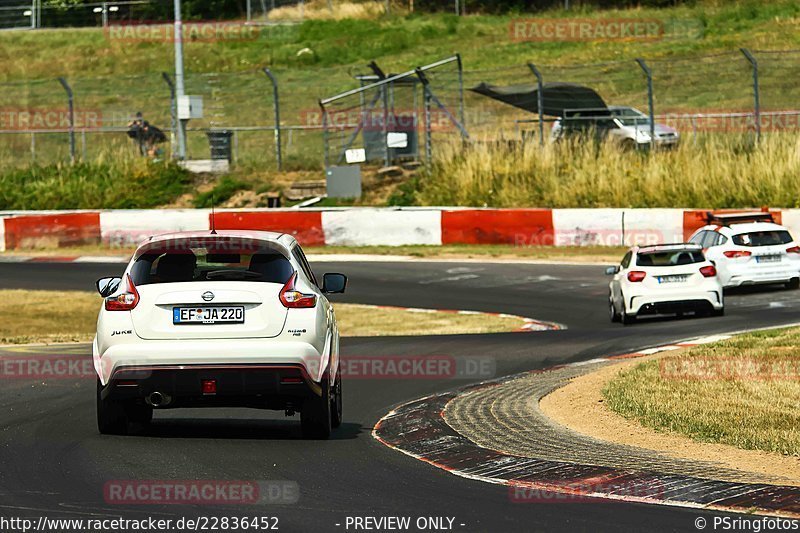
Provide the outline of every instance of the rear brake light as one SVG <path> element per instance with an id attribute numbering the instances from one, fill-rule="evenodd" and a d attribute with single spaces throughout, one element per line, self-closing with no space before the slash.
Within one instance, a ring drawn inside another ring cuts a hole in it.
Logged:
<path id="1" fill-rule="evenodd" d="M 751 256 L 751 252 L 747 251 L 737 250 L 729 250 L 731 251 L 727 251 L 723 252 L 724 255 L 729 258 L 747 257 Z"/>
<path id="2" fill-rule="evenodd" d="M 124 292 L 115 296 L 110 296 L 105 299 L 105 310 L 110 311 L 129 311 L 135 308 L 140 299 L 139 294 L 129 274 L 125 277 L 126 285 Z"/>
<path id="3" fill-rule="evenodd" d="M 640 282 L 646 277 L 646 273 L 642 271 L 630 271 L 627 275 L 627 279 L 631 282 Z"/>
<path id="4" fill-rule="evenodd" d="M 800 254 L 800 246 L 792 246 L 794 247 L 787 248 L 786 251 L 788 253 L 793 253 Z"/>
<path id="5" fill-rule="evenodd" d="M 703 276 L 707 278 L 716 276 L 717 274 L 716 268 L 712 265 L 708 265 L 700 268 L 700 272 Z"/>
<path id="6" fill-rule="evenodd" d="M 279 297 L 282 304 L 288 308 L 313 308 L 316 304 L 316 295 L 312 294 L 306 294 L 296 290 L 295 285 L 297 274 L 295 271 L 280 292 Z"/>

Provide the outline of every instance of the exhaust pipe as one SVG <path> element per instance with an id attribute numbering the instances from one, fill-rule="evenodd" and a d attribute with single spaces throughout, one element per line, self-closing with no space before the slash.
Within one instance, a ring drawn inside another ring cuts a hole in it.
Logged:
<path id="1" fill-rule="evenodd" d="M 153 407 L 159 407 L 167 405 L 171 402 L 171 398 L 167 395 L 159 392 L 152 392 L 145 400 L 147 404 Z"/>

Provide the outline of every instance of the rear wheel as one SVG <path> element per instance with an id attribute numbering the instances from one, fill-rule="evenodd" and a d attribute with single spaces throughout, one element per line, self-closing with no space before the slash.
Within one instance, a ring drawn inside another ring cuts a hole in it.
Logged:
<path id="1" fill-rule="evenodd" d="M 636 322 L 637 316 L 632 314 L 628 314 L 627 312 L 623 311 L 621 314 L 621 320 L 624 326 L 625 325 L 630 325 Z"/>
<path id="2" fill-rule="evenodd" d="M 301 414 L 301 425 L 302 433 L 304 438 L 325 440 L 330 437 L 332 425 L 332 417 L 331 413 L 332 399 L 331 391 L 327 378 L 321 383 L 322 389 L 322 393 L 319 398 L 315 395 L 305 401 L 302 407 Z"/>
<path id="3" fill-rule="evenodd" d="M 127 433 L 129 419 L 124 405 L 107 398 L 105 399 L 101 398 L 102 384 L 98 378 L 96 392 L 96 401 L 98 430 L 102 434 L 123 435 Z"/>
<path id="4" fill-rule="evenodd" d="M 723 308 L 722 308 L 718 310 L 712 310 L 711 314 L 713 315 L 711 316 L 715 316 L 719 317 L 724 316 L 725 312 L 724 306 Z"/>
<path id="5" fill-rule="evenodd" d="M 792 278 L 791 280 L 786 283 L 785 282 L 785 287 L 790 290 L 795 290 L 799 288 L 800 288 L 800 278 Z"/>
<path id="6" fill-rule="evenodd" d="M 611 322 L 614 323 L 620 322 L 620 316 L 616 309 L 613 299 L 609 295 L 609 314 Z"/>
<path id="7" fill-rule="evenodd" d="M 332 391 L 331 404 L 331 424 L 333 428 L 337 428 L 341 426 L 342 420 L 342 381 L 340 373 L 336 379 L 336 381 Z"/>

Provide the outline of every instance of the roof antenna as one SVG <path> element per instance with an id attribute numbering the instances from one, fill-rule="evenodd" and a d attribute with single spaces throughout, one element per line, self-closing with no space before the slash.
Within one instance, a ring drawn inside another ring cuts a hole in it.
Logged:
<path id="1" fill-rule="evenodd" d="M 211 209 L 211 230 L 210 234 L 215 235 L 217 234 L 215 227 L 215 203 L 214 196 L 212 193 L 211 198 L 212 202 Z"/>

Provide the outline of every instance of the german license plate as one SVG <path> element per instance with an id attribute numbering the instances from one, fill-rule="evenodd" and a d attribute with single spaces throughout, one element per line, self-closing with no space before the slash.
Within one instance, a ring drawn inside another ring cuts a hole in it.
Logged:
<path id="1" fill-rule="evenodd" d="M 759 263 L 767 263 L 780 262 L 781 260 L 781 256 L 779 255 L 762 255 L 760 256 L 756 256 L 756 261 Z"/>
<path id="2" fill-rule="evenodd" d="M 173 324 L 177 325 L 192 324 L 229 324 L 244 323 L 244 306 L 212 307 L 205 307 L 198 306 L 194 307 L 173 307 Z"/>
<path id="3" fill-rule="evenodd" d="M 660 284 L 685 282 L 688 276 L 684 275 L 670 275 L 668 276 L 659 276 L 657 279 Z"/>

